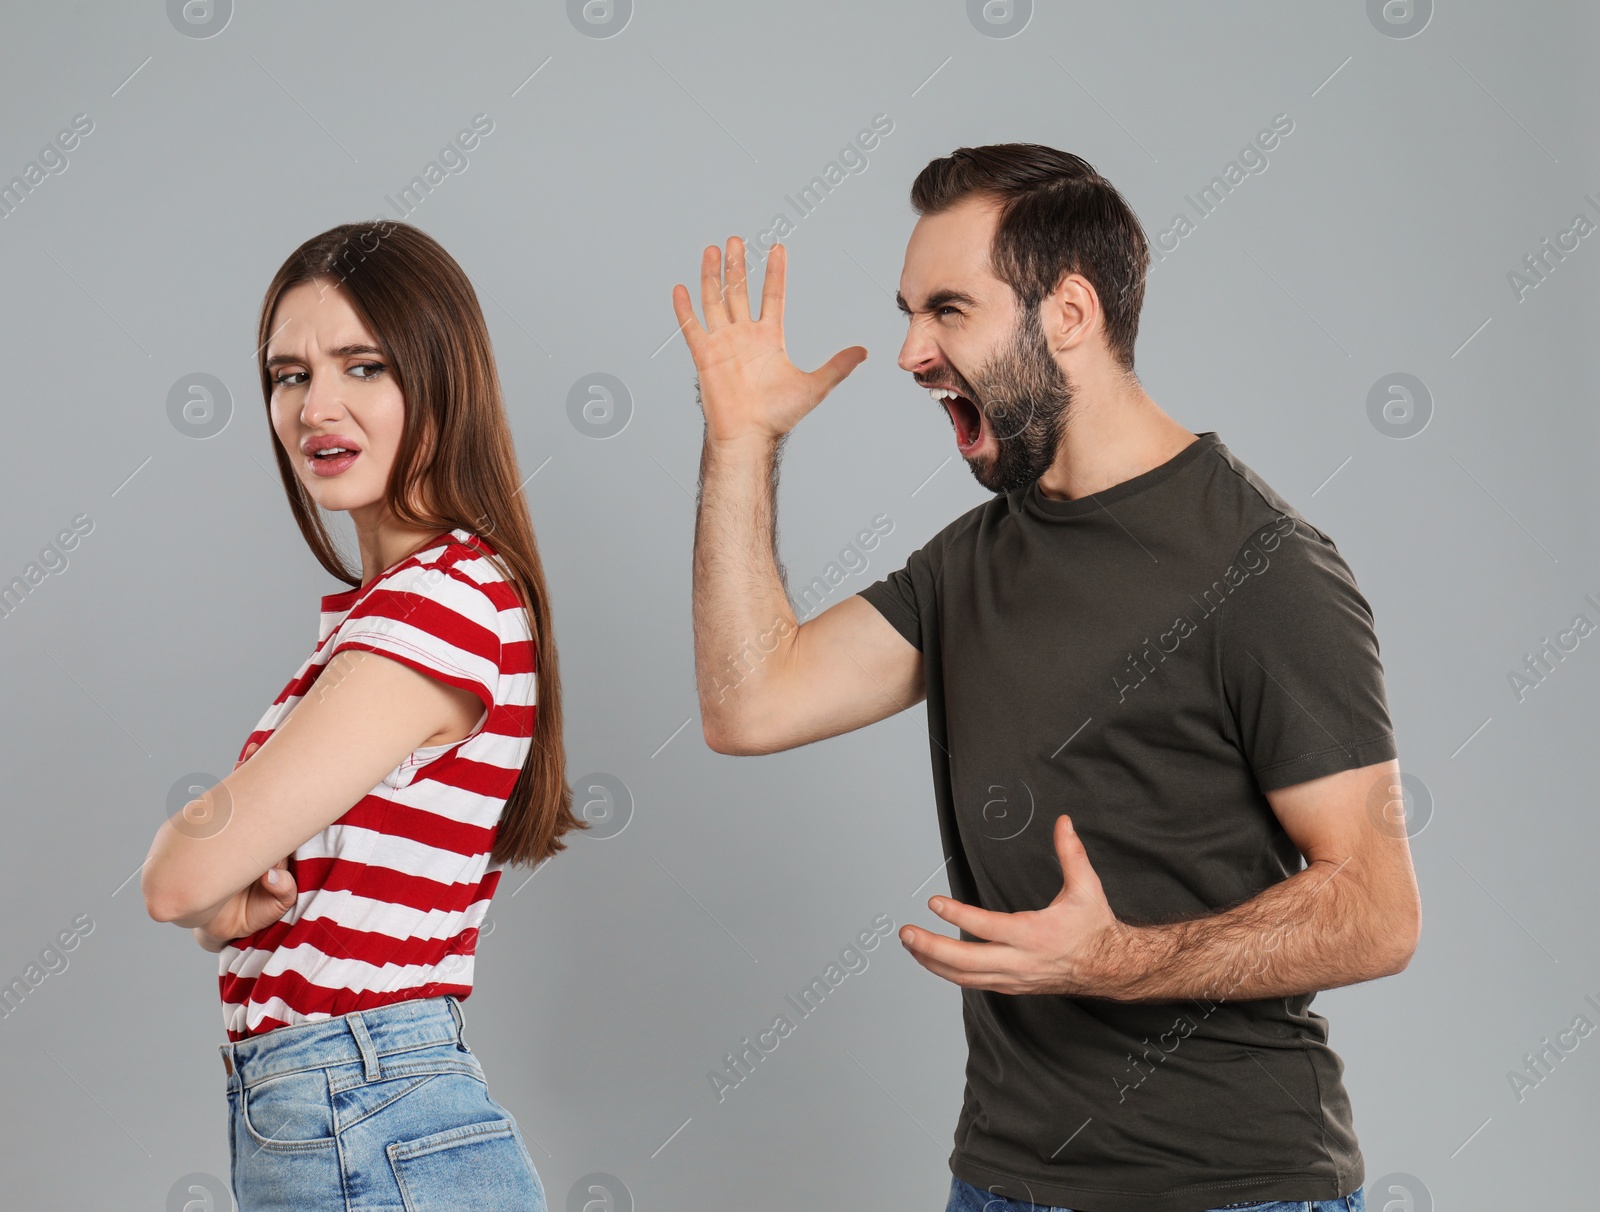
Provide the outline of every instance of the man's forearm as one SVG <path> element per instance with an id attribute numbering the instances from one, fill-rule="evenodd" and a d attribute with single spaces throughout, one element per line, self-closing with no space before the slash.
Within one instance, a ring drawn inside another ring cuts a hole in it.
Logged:
<path id="1" fill-rule="evenodd" d="M 1132 1001 L 1198 998 L 1236 1001 L 1312 992 L 1364 981 L 1396 971 L 1396 947 L 1368 893 L 1345 864 L 1318 861 L 1230 910 L 1196 919 L 1155 925 L 1124 925 L 1116 945 L 1108 952 L 1103 996 Z"/>
<path id="2" fill-rule="evenodd" d="M 736 442 L 707 442 L 703 450 L 693 560 L 693 601 L 696 661 L 702 716 L 708 732 L 729 736 L 750 720 L 756 700 L 752 692 L 775 667 L 768 661 L 797 631 L 796 617 L 788 600 L 776 551 L 776 481 L 782 441 L 753 438 Z"/>

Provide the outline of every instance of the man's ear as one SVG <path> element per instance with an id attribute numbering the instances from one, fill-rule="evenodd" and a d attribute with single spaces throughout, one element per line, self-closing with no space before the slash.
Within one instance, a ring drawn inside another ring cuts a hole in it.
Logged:
<path id="1" fill-rule="evenodd" d="M 1065 272 L 1056 285 L 1040 302 L 1040 325 L 1051 353 L 1057 353 L 1080 346 L 1095 329 L 1103 314 L 1097 294 L 1092 284 L 1081 273 Z"/>

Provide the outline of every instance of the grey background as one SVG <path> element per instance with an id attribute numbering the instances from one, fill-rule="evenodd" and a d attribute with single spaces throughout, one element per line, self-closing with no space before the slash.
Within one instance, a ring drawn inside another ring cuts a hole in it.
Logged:
<path id="1" fill-rule="evenodd" d="M 1269 161 L 1152 266 L 1138 349 L 1143 385 L 1183 425 L 1221 438 L 1339 544 L 1374 607 L 1404 767 L 1432 801 L 1410 805 L 1425 921 L 1421 947 L 1402 976 L 1318 996 L 1346 1068 L 1374 1208 L 1578 1207 L 1592 1192 L 1600 1038 L 1581 1043 L 1519 1102 L 1507 1075 L 1600 998 L 1592 868 L 1599 636 L 1585 640 L 1519 703 L 1507 674 L 1581 612 L 1598 622 L 1593 336 L 1600 236 L 1590 235 L 1520 300 L 1507 275 L 1581 213 L 1600 222 L 1593 5 L 1442 4 L 1419 31 L 1364 4 L 1040 5 L 1025 28 L 984 26 L 961 3 L 639 4 L 622 30 L 581 29 L 562 4 L 248 4 L 198 29 L 145 2 L 12 6 L 6 17 L 0 183 L 18 175 L 74 113 L 93 119 L 93 132 L 0 225 L 7 388 L 0 582 L 19 576 L 80 513 L 94 530 L 0 625 L 7 692 L 0 979 L 16 979 L 78 914 L 94 928 L 0 1025 L 6 1206 L 161 1209 L 186 1175 L 228 1175 L 215 958 L 145 915 L 135 877 L 176 778 L 226 771 L 247 732 L 314 643 L 318 595 L 333 590 L 290 522 L 253 373 L 254 315 L 271 273 L 296 243 L 336 222 L 373 217 L 479 112 L 495 129 L 412 216 L 458 258 L 483 294 L 554 600 L 573 777 L 607 772 L 631 789 L 632 817 L 616 837 L 581 838 L 532 880 L 509 871 L 493 909 L 466 1024 L 499 1099 L 518 1116 L 555 1210 L 582 1176 L 599 1173 L 638 1208 L 942 1208 L 964 1059 L 958 991 L 919 968 L 892 937 L 719 1104 L 706 1076 L 878 916 L 938 926 L 924 899 L 943 890 L 922 709 L 799 751 L 748 760 L 712 754 L 700 737 L 691 649 L 690 548 L 701 423 L 669 299 L 708 243 L 761 231 L 876 113 L 894 130 L 790 238 L 789 349 L 806 368 L 857 342 L 871 358 L 797 430 L 786 451 L 779 511 L 791 588 L 810 581 L 880 512 L 895 529 L 831 602 L 883 575 L 984 493 L 955 456 L 947 420 L 894 364 L 905 323 L 893 307 L 916 170 L 959 145 L 1029 139 L 1079 152 L 1117 183 L 1154 239 L 1276 114 L 1295 124 Z M 627 427 L 600 441 L 568 421 L 568 389 L 592 372 L 620 378 L 633 404 Z M 195 372 L 217 376 L 232 395 L 228 425 L 201 440 L 168 419 L 168 391 Z M 1433 401 L 1427 428 L 1402 440 L 1368 417 L 1368 392 L 1395 371 L 1417 376 Z"/>

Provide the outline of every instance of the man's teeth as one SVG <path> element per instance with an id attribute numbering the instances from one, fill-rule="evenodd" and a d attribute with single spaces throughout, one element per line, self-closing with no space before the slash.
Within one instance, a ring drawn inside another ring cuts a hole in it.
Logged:
<path id="1" fill-rule="evenodd" d="M 937 400 L 950 399 L 958 398 L 959 394 L 952 389 L 940 387 L 927 388 L 931 397 Z"/>

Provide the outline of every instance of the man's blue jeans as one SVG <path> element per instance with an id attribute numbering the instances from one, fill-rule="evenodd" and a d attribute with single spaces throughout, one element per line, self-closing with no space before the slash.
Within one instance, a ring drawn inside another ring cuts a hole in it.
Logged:
<path id="1" fill-rule="evenodd" d="M 1015 1200 L 991 1194 L 953 1176 L 946 1212 L 1073 1212 L 1067 1208 L 1037 1204 L 1024 1200 Z M 1204 1212 L 1365 1212 L 1364 1190 L 1358 1187 L 1351 1195 L 1333 1200 L 1248 1202 L 1224 1205 Z"/>

